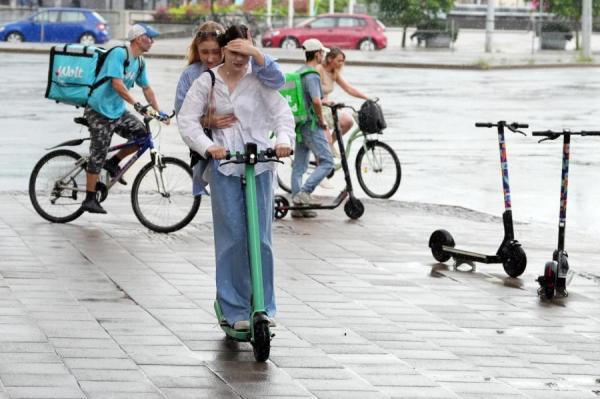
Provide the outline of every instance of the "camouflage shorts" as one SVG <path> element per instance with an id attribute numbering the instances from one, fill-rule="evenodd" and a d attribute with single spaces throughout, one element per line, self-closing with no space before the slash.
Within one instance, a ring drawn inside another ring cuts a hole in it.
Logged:
<path id="1" fill-rule="evenodd" d="M 84 116 L 88 122 L 91 140 L 90 147 L 90 155 L 87 167 L 87 171 L 91 173 L 98 174 L 101 170 L 107 155 L 113 133 L 117 133 L 120 136 L 128 140 L 145 136 L 147 133 L 144 124 L 134 115 L 127 111 L 118 119 L 110 119 L 88 107 L 85 107 Z"/>

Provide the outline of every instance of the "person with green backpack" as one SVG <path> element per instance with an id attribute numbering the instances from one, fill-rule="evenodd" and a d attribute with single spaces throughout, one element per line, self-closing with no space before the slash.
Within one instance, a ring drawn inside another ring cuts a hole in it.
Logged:
<path id="1" fill-rule="evenodd" d="M 327 137 L 329 130 L 323 114 L 322 95 L 320 76 L 314 68 L 321 63 L 328 49 L 317 39 L 308 39 L 302 45 L 305 52 L 306 63 L 297 72 L 301 77 L 304 105 L 307 116 L 298 122 L 297 112 L 293 111 L 296 118 L 296 130 L 297 136 L 291 178 L 293 203 L 300 206 L 304 205 L 317 204 L 312 198 L 311 194 L 322 180 L 327 177 L 334 167 L 334 163 Z M 318 165 L 303 184 L 302 178 L 308 168 L 311 151 L 314 154 Z M 316 211 L 308 210 L 295 210 L 291 212 L 292 217 L 316 217 Z"/>

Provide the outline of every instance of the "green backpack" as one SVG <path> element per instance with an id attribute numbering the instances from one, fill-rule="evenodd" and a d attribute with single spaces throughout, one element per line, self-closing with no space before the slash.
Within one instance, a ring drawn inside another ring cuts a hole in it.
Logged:
<path id="1" fill-rule="evenodd" d="M 296 129 L 296 138 L 297 142 L 302 142 L 302 137 L 300 129 L 310 118 L 312 120 L 313 125 L 316 125 L 315 113 L 312 104 L 306 104 L 304 92 L 302 84 L 302 78 L 307 75 L 314 73 L 319 74 L 314 68 L 309 68 L 299 72 L 293 72 L 285 74 L 285 84 L 279 91 L 282 96 L 286 99 L 294 117 Z"/>

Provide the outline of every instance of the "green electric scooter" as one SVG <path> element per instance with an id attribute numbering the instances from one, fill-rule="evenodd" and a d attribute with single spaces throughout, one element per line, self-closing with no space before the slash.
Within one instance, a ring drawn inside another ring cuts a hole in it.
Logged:
<path id="1" fill-rule="evenodd" d="M 232 154 L 228 153 L 226 160 L 222 165 L 228 163 L 245 164 L 245 174 L 242 178 L 242 183 L 245 189 L 247 224 L 248 245 L 250 261 L 252 288 L 252 308 L 249 317 L 250 330 L 236 330 L 226 322 L 218 301 L 214 301 L 214 308 L 221 327 L 227 336 L 236 341 L 252 343 L 255 361 L 264 362 L 269 359 L 271 338 L 275 335 L 270 333 L 269 319 L 265 310 L 261 252 L 260 251 L 260 237 L 258 217 L 255 171 L 255 164 L 263 162 L 282 162 L 277 160 L 274 148 L 259 152 L 255 143 L 246 143 L 244 154 L 238 153 Z"/>

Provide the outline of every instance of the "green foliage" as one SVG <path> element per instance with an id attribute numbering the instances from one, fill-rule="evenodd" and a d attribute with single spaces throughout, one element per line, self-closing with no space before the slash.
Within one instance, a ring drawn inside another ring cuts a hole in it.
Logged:
<path id="1" fill-rule="evenodd" d="M 315 0 L 316 14 L 329 13 L 329 0 Z M 348 6 L 349 0 L 336 0 L 334 3 L 334 12 L 344 12 Z"/>
<path id="2" fill-rule="evenodd" d="M 183 4 L 179 6 L 174 6 L 167 9 L 163 8 L 158 8 L 153 15 L 156 22 L 171 23 L 195 23 L 210 15 L 210 3 L 207 2 L 203 2 L 199 4 Z M 225 14 L 232 13 L 238 10 L 240 8 L 234 4 L 224 5 L 214 2 L 214 11 L 218 14 Z"/>
<path id="3" fill-rule="evenodd" d="M 541 32 L 557 32 L 570 33 L 572 30 L 571 26 L 567 23 L 560 21 L 546 21 L 542 24 L 541 28 Z"/>
<path id="4" fill-rule="evenodd" d="M 428 20 L 435 19 L 435 16 L 442 12 L 447 13 L 454 7 L 454 0 L 380 0 L 380 10 L 379 17 L 385 24 L 405 27 L 409 26 L 413 26 Z"/>
<path id="5" fill-rule="evenodd" d="M 544 0 L 545 10 L 552 13 L 569 19 L 578 21 L 581 19 L 582 9 L 582 0 Z M 592 1 L 592 10 L 593 16 L 600 16 L 600 1 Z"/>

